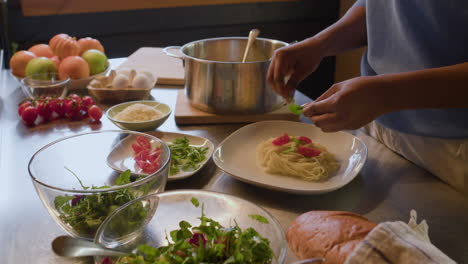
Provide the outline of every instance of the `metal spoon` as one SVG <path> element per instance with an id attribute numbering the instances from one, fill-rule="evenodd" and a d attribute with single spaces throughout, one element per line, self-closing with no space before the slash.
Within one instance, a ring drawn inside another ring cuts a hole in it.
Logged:
<path id="1" fill-rule="evenodd" d="M 97 256 L 124 256 L 129 254 L 128 252 L 124 252 L 116 250 L 104 248 L 98 245 L 91 241 L 79 238 L 76 238 L 68 236 L 59 236 L 53 240 L 52 245 L 52 249 L 54 253 L 60 256 L 65 257 L 74 257 Z M 289 264 L 297 264 L 318 263 L 326 260 L 323 258 L 311 258 L 313 259 L 308 259 L 294 262 Z"/>
<path id="2" fill-rule="evenodd" d="M 257 29 L 252 29 L 249 33 L 248 40 L 246 48 L 244 52 L 244 55 L 242 61 L 243 63 L 246 62 L 247 56 L 252 44 L 253 44 L 258 35 L 259 35 L 260 31 Z"/>
<path id="3" fill-rule="evenodd" d="M 291 264 L 301 264 L 316 263 L 320 263 L 325 261 L 325 259 L 323 258 L 310 258 L 312 259 L 308 259 L 297 261 L 290 263 Z"/>
<path id="4" fill-rule="evenodd" d="M 60 256 L 65 257 L 73 257 L 96 256 L 122 256 L 127 255 L 130 253 L 104 248 L 94 243 L 94 242 L 83 239 L 70 237 L 71 236 L 59 236 L 53 240 L 52 245 L 52 249 L 54 253 Z"/>

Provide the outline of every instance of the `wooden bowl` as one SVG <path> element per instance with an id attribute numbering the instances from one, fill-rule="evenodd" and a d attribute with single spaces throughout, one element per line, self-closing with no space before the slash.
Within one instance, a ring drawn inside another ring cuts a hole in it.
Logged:
<path id="1" fill-rule="evenodd" d="M 98 102 L 105 103 L 117 103 L 129 101 L 142 100 L 147 100 L 150 96 L 151 88 L 147 89 L 127 88 L 123 89 L 107 88 L 98 88 L 92 87 L 88 85 L 88 90 L 89 94 L 95 98 Z"/>

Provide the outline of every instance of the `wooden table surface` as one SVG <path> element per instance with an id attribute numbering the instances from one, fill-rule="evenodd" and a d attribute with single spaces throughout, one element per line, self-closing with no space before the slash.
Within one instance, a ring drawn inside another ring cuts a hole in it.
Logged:
<path id="1" fill-rule="evenodd" d="M 457 262 L 468 262 L 467 230 L 468 222 L 468 199 L 424 170 L 419 168 L 394 153 L 375 140 L 357 131 L 352 131 L 367 144 L 369 151 L 367 162 L 360 174 L 351 183 L 339 190 L 324 195 L 296 195 L 267 190 L 237 181 L 222 171 L 211 161 L 198 173 L 187 179 L 168 183 L 166 189 L 202 189 L 228 193 L 254 202 L 267 210 L 278 219 L 284 229 L 300 214 L 311 210 L 346 210 L 362 214 L 375 222 L 403 220 L 408 221 L 410 209 L 416 209 L 420 217 L 426 219 L 429 225 L 429 233 L 433 243 Z M 65 259 L 55 256 L 49 246 L 54 237 L 66 234 L 47 213 L 35 191 L 27 170 L 29 159 L 39 148 L 52 141 L 65 136 L 97 130 L 118 129 L 103 116 L 101 124 L 90 125 L 86 121 L 70 123 L 59 121 L 31 128 L 24 126 L 19 119 L 17 113 L 17 104 L 24 97 L 17 83 L 5 69 L 0 74 L 0 189 L 0 263 L 92 263 L 92 259 Z M 216 145 L 244 124 L 186 126 L 177 127 L 172 116 L 160 127 L 160 131 L 169 131 L 201 136 L 208 138 Z M 153 97 L 174 107 L 178 87 L 156 87 L 152 92 Z M 310 100 L 299 92 L 295 97 L 298 104 Z M 115 69 L 123 59 L 114 59 L 110 61 Z M 287 261 L 296 260 L 289 250 Z"/>

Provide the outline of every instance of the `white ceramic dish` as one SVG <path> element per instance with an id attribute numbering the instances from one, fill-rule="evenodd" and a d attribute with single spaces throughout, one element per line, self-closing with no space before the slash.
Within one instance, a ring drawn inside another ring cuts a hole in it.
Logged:
<path id="1" fill-rule="evenodd" d="M 129 130 L 138 131 L 142 132 L 155 130 L 163 124 L 167 120 L 170 115 L 172 111 L 169 105 L 160 102 L 149 100 L 139 100 L 137 101 L 132 101 L 118 104 L 113 106 L 106 111 L 105 114 L 109 120 L 122 129 Z M 129 121 L 121 121 L 113 118 L 119 113 L 129 106 L 136 103 L 140 104 L 144 104 L 152 107 L 160 111 L 163 115 L 158 118 L 153 120 L 143 121 L 137 121 L 133 122 Z"/>
<path id="2" fill-rule="evenodd" d="M 149 134 L 159 138 L 160 139 L 169 144 L 175 141 L 176 138 L 180 138 L 185 136 L 189 141 L 191 146 L 198 147 L 207 147 L 206 159 L 200 164 L 199 168 L 193 171 L 180 171 L 176 174 L 168 176 L 169 181 L 182 179 L 187 178 L 193 175 L 201 169 L 210 159 L 212 155 L 214 150 L 214 146 L 212 142 L 206 138 L 184 134 L 168 132 L 153 131 L 155 132 L 146 132 Z M 113 149 L 107 158 L 107 162 L 110 167 L 117 171 L 122 172 L 129 168 L 133 168 L 135 165 L 133 158 L 134 153 L 129 140 L 128 144 L 124 141 L 115 149 Z"/>
<path id="3" fill-rule="evenodd" d="M 313 125 L 299 122 L 285 121 L 264 121 L 247 125 L 236 131 L 225 139 L 216 149 L 213 155 L 213 159 L 216 165 L 224 171 L 233 177 L 241 181 L 262 187 L 291 193 L 302 194 L 319 194 L 334 191 L 344 186 L 354 179 L 362 168 L 367 158 L 367 147 L 362 141 L 350 134 L 345 132 L 329 133 L 324 133 L 320 129 Z M 326 181 L 318 182 L 310 182 L 291 177 L 269 174 L 264 172 L 264 170 L 257 161 L 256 146 L 261 142 L 267 139 L 279 136 L 287 132 L 289 135 L 306 136 L 310 138 L 314 141 L 326 147 L 334 155 L 340 163 L 340 169 Z"/>

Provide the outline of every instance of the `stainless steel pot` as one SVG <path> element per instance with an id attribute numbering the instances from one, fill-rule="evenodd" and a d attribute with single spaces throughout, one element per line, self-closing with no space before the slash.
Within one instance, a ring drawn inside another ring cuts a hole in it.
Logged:
<path id="1" fill-rule="evenodd" d="M 252 47 L 245 63 L 241 62 L 247 42 L 247 37 L 225 37 L 200 40 L 189 43 L 182 46 L 171 46 L 164 49 L 166 54 L 183 60 L 185 69 L 185 89 L 186 95 L 193 106 L 203 111 L 220 114 L 259 114 L 271 111 L 281 106 L 283 102 L 282 97 L 276 94 L 266 81 L 266 74 L 274 52 L 278 48 L 289 45 L 285 42 L 261 38 L 257 38 Z M 174 54 L 170 50 L 178 49 L 181 55 Z"/>

